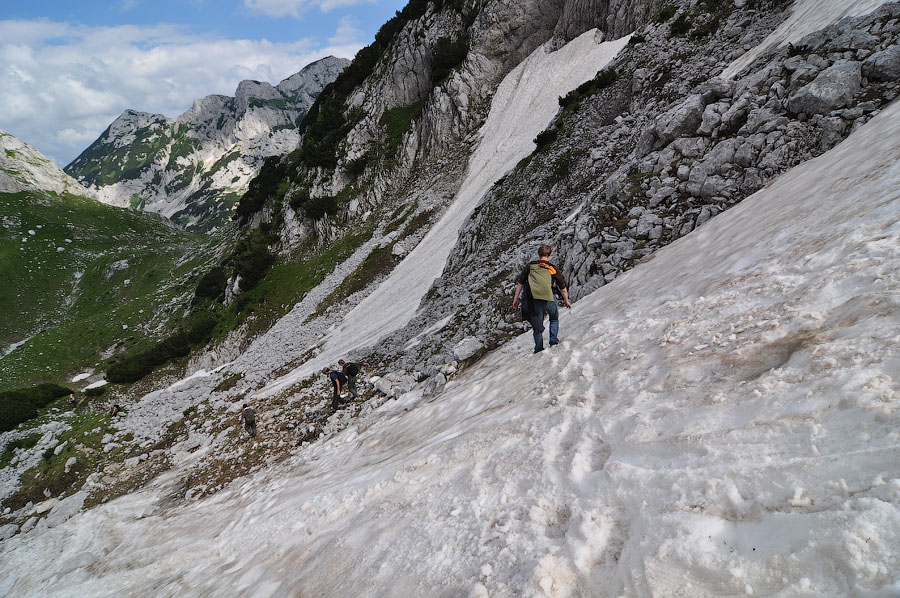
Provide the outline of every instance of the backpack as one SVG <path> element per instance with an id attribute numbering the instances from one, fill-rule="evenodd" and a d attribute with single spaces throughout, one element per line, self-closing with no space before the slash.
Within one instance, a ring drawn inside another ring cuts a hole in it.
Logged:
<path id="1" fill-rule="evenodd" d="M 346 369 L 347 375 L 352 376 L 356 376 L 359 372 L 359 368 L 357 364 L 355 363 L 351 363 L 347 364 Z"/>
<path id="2" fill-rule="evenodd" d="M 244 418 L 245 423 L 252 426 L 256 420 L 256 416 L 255 412 L 252 408 L 248 407 L 243 410 L 242 414 Z"/>
<path id="3" fill-rule="evenodd" d="M 346 376 L 341 372 L 339 372 L 335 371 L 336 377 L 342 387 L 347 384 L 348 380 Z"/>

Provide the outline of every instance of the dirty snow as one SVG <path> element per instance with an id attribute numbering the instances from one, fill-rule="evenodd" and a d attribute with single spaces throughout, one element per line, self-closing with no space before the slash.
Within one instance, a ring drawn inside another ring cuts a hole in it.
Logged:
<path id="1" fill-rule="evenodd" d="M 293 458 L 198 502 L 178 500 L 177 471 L 170 472 L 148 487 L 45 529 L 19 534 L 0 543 L 0 596 L 493 596 L 895 596 L 900 594 L 900 167 L 900 102 L 896 102 L 833 150 L 787 173 L 764 189 L 578 303 L 561 321 L 562 345 L 533 357 L 528 333 L 489 355 L 428 402 L 416 391 L 383 404 L 355 427 L 298 451 Z"/>

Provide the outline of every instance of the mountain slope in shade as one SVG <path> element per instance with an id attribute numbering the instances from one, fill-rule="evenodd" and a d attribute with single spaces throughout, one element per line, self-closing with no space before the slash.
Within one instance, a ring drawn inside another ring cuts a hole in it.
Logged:
<path id="1" fill-rule="evenodd" d="M 66 171 L 94 192 L 103 203 L 161 213 L 188 229 L 200 231 L 213 229 L 229 219 L 234 205 L 268 156 L 285 154 L 296 147 L 300 137 L 297 126 L 321 90 L 337 76 L 350 61 L 329 57 L 311 64 L 275 86 L 263 82 L 242 81 L 233 96 L 211 95 L 195 101 L 190 109 L 173 121 L 162 115 L 127 110 L 87 149 L 66 167 Z"/>

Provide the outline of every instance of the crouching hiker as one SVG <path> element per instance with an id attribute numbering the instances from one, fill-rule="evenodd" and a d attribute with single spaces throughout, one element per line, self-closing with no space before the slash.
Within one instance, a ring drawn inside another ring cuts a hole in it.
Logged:
<path id="1" fill-rule="evenodd" d="M 529 321 L 533 330 L 534 354 L 544 350 L 542 333 L 544 329 L 544 315 L 549 315 L 549 346 L 558 345 L 559 316 L 554 289 L 556 287 L 567 308 L 571 309 L 572 305 L 568 297 L 566 282 L 556 266 L 549 262 L 553 250 L 545 244 L 538 249 L 538 260 L 527 263 L 518 277 L 513 300 L 513 309 L 520 309 L 520 293 L 522 297 L 523 319 Z"/>
<path id="2" fill-rule="evenodd" d="M 257 432 L 257 418 L 255 410 L 246 403 L 244 403 L 242 409 L 240 419 L 243 425 L 244 430 L 248 433 L 250 437 L 255 437 Z"/>
<path id="3" fill-rule="evenodd" d="M 348 380 L 346 376 L 340 371 L 333 370 L 328 366 L 321 371 L 328 377 L 332 384 L 333 389 L 332 404 L 332 410 L 336 412 L 342 402 L 341 397 L 342 390 L 346 387 Z"/>
<path id="4" fill-rule="evenodd" d="M 346 387 L 352 399 L 356 399 L 358 395 L 356 387 L 356 379 L 360 369 L 360 365 L 367 366 L 370 364 L 364 362 L 360 364 L 352 362 L 346 362 L 342 359 L 337 362 L 342 367 L 341 371 L 347 379 Z"/>

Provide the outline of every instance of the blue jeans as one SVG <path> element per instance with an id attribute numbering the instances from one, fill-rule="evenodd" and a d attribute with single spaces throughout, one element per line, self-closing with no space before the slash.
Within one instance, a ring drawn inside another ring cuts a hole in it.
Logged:
<path id="1" fill-rule="evenodd" d="M 533 313 L 535 314 L 531 321 L 535 346 L 534 351 L 537 352 L 543 350 L 543 339 L 542 334 L 544 330 L 543 320 L 545 315 L 549 315 L 549 340 L 551 345 L 558 344 L 559 314 L 557 304 L 555 300 L 533 300 Z"/>

